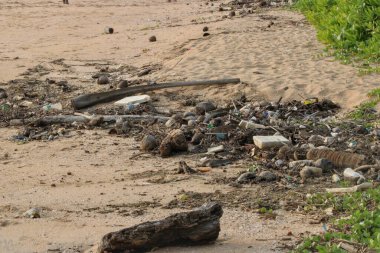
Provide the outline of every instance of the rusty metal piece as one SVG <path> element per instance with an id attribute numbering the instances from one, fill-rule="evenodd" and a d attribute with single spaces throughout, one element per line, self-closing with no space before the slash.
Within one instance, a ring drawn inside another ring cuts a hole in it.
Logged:
<path id="1" fill-rule="evenodd" d="M 307 159 L 312 160 L 316 160 L 321 159 L 323 158 L 331 161 L 334 165 L 335 166 L 341 168 L 355 168 L 361 165 L 365 161 L 366 157 L 363 155 L 352 153 L 340 151 L 335 151 L 324 149 L 312 149 L 308 151 L 307 155 Z"/>

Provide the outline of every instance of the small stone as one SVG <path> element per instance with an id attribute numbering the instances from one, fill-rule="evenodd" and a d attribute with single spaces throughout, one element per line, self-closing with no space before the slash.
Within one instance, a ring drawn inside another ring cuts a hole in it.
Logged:
<path id="1" fill-rule="evenodd" d="M 209 29 L 206 25 L 203 29 L 203 32 L 207 32 Z"/>
<path id="2" fill-rule="evenodd" d="M 310 166 L 306 166 L 300 171 L 300 175 L 301 177 L 303 182 L 307 181 L 306 180 L 306 179 L 314 177 L 318 177 L 322 176 L 322 169 L 320 168 Z"/>
<path id="3" fill-rule="evenodd" d="M 41 210 L 38 208 L 32 208 L 28 210 L 29 211 L 24 212 L 23 216 L 29 218 L 35 219 L 36 218 L 41 218 Z"/>
<path id="4" fill-rule="evenodd" d="M 194 120 L 189 120 L 188 122 L 188 126 L 191 127 L 197 126 L 196 125 L 196 121 Z"/>
<path id="5" fill-rule="evenodd" d="M 0 99 L 3 99 L 8 97 L 7 93 L 6 92 L 4 89 L 0 88 Z"/>
<path id="6" fill-rule="evenodd" d="M 206 37 L 210 35 L 210 33 L 205 32 L 204 34 L 203 32 L 203 37 Z"/>
<path id="7" fill-rule="evenodd" d="M 332 177 L 332 182 L 336 183 L 340 181 L 341 181 L 340 177 L 336 174 L 335 173 Z"/>
<path id="8" fill-rule="evenodd" d="M 334 165 L 333 164 L 330 160 L 324 159 L 319 159 L 314 162 L 314 166 L 322 169 L 323 172 L 329 172 L 333 170 L 334 169 Z"/>
<path id="9" fill-rule="evenodd" d="M 236 14 L 235 11 L 231 11 L 229 14 L 229 17 L 233 17 L 237 15 Z"/>
<path id="10" fill-rule="evenodd" d="M 195 145 L 196 145 L 200 144 L 204 137 L 204 134 L 198 132 L 194 134 L 191 140 L 191 143 Z"/>
<path id="11" fill-rule="evenodd" d="M 257 180 L 258 179 L 260 181 L 268 181 L 266 182 L 275 181 L 277 178 L 277 176 L 273 173 L 269 171 L 262 171 L 258 176 Z"/>
<path id="12" fill-rule="evenodd" d="M 101 116 L 96 116 L 92 118 L 91 118 L 89 122 L 88 121 L 88 125 L 93 127 L 98 126 L 104 122 L 104 118 Z"/>
<path id="13" fill-rule="evenodd" d="M 151 36 L 149 39 L 150 42 L 156 42 L 157 40 L 156 36 Z"/>
<path id="14" fill-rule="evenodd" d="M 167 157 L 171 155 L 173 151 L 187 151 L 188 147 L 188 146 L 185 135 L 184 134 L 181 130 L 177 129 L 172 131 L 165 137 L 161 143 L 160 148 L 160 155 L 163 157 Z"/>
<path id="15" fill-rule="evenodd" d="M 198 115 L 202 115 L 206 112 L 208 112 L 216 109 L 216 107 L 213 103 L 209 102 L 201 102 L 196 105 L 195 110 Z"/>
<path id="16" fill-rule="evenodd" d="M 129 84 L 127 80 L 123 80 L 121 81 L 120 81 L 117 87 L 120 89 L 122 88 L 126 88 L 130 85 Z"/>
<path id="17" fill-rule="evenodd" d="M 114 33 L 114 29 L 111 27 L 105 27 L 104 30 L 105 33 L 108 34 L 113 34 Z"/>
<path id="18" fill-rule="evenodd" d="M 109 83 L 110 81 L 108 77 L 104 75 L 103 75 L 99 77 L 97 81 L 98 84 L 100 85 L 104 85 Z"/>
<path id="19" fill-rule="evenodd" d="M 144 137 L 141 142 L 140 149 L 143 151 L 149 151 L 153 150 L 158 146 L 158 142 L 154 136 L 152 135 L 148 135 Z"/>
<path id="20" fill-rule="evenodd" d="M 284 163 L 284 161 L 279 159 L 280 160 L 276 160 L 275 165 L 278 167 L 282 166 Z"/>
<path id="21" fill-rule="evenodd" d="M 242 174 L 237 178 L 236 182 L 240 184 L 247 183 L 250 181 L 251 181 L 256 178 L 256 174 L 253 172 L 246 172 Z"/>

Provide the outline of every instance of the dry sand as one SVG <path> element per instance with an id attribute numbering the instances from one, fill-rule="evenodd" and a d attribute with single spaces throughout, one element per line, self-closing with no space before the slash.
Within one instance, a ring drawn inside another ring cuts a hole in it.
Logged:
<path id="1" fill-rule="evenodd" d="M 364 100 L 366 91 L 378 86 L 379 75 L 358 76 L 356 69 L 323 56 L 323 46 L 315 39 L 315 32 L 301 15 L 285 10 L 264 10 L 243 18 L 223 19 L 215 6 L 205 6 L 203 1 L 181 1 L 170 3 L 163 0 L 115 0 L 109 1 L 91 0 L 71 0 L 69 5 L 62 5 L 60 1 L 23 0 L 19 1 L 3 0 L 0 6 L 0 22 L 2 29 L 0 44 L 0 83 L 16 78 L 28 68 L 41 64 L 50 67 L 50 73 L 46 77 L 65 78 L 82 89 L 72 95 L 100 88 L 91 79 L 94 68 L 86 63 L 141 66 L 148 64 L 158 64 L 162 68 L 147 77 L 151 80 L 165 81 L 173 80 L 209 79 L 227 77 L 240 77 L 244 84 L 222 88 L 211 87 L 202 89 L 188 88 L 175 90 L 176 92 L 210 98 L 220 101 L 227 100 L 235 93 L 243 92 L 249 97 L 272 100 L 278 100 L 281 96 L 288 100 L 314 96 L 329 98 L 339 103 L 345 108 L 351 108 Z M 18 129 L 1 129 L 0 142 L 0 187 L 0 252 L 79 252 L 91 248 L 105 233 L 152 219 L 158 219 L 182 210 L 148 206 L 143 214 L 132 215 L 139 207 L 127 208 L 128 217 L 114 210 L 108 211 L 108 205 L 120 206 L 148 201 L 166 205 L 182 189 L 200 192 L 230 191 L 231 187 L 224 185 L 210 185 L 204 183 L 213 175 L 224 174 L 218 169 L 204 176 L 176 181 L 166 184 L 154 184 L 146 181 L 155 174 L 145 177 L 135 178 L 130 175 L 152 170 L 158 174 L 176 169 L 178 160 L 183 159 L 194 165 L 194 157 L 181 157 L 165 159 L 150 156 L 131 161 L 129 157 L 137 152 L 136 143 L 131 139 L 112 137 L 103 132 L 73 132 L 73 136 L 52 142 L 35 142 L 19 145 L 8 140 L 10 136 L 16 133 Z M 280 247 L 290 230 L 296 236 L 306 231 L 320 232 L 322 225 L 310 225 L 304 215 L 282 211 L 275 220 L 263 220 L 255 213 L 226 208 L 222 221 L 222 230 L 217 244 L 202 247 L 161 249 L 156 252 L 287 252 Z M 19 217 L 23 212 L 32 207 L 42 207 L 44 218 L 32 220 Z M 48 62 L 62 58 L 69 67 L 68 72 Z M 246 167 L 242 165 L 227 167 L 228 173 L 235 174 Z M 113 26 L 115 34 L 109 35 L 103 33 L 104 26 Z M 211 36 L 202 38 L 202 27 L 209 26 Z M 157 42 L 151 44 L 147 39 L 152 35 L 157 36 Z M 275 22 L 271 27 L 267 27 L 270 21 Z"/>

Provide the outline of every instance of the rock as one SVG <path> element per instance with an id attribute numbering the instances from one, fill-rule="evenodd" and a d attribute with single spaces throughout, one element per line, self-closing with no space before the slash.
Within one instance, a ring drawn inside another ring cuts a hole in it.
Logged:
<path id="1" fill-rule="evenodd" d="M 275 165 L 278 167 L 282 166 L 284 163 L 284 161 L 280 159 L 278 160 L 276 160 Z"/>
<path id="2" fill-rule="evenodd" d="M 247 183 L 250 181 L 254 180 L 256 178 L 256 174 L 253 172 L 246 172 L 242 174 L 237 178 L 236 182 L 240 184 Z"/>
<path id="3" fill-rule="evenodd" d="M 258 175 L 257 180 L 260 181 L 268 181 L 266 182 L 275 181 L 277 178 L 277 176 L 273 173 L 269 171 L 263 171 Z"/>
<path id="4" fill-rule="evenodd" d="M 195 110 L 198 115 L 202 115 L 206 113 L 204 112 L 208 112 L 216 109 L 216 107 L 213 103 L 209 102 L 201 102 L 196 105 Z"/>
<path id="5" fill-rule="evenodd" d="M 41 210 L 38 208 L 32 208 L 27 211 L 23 213 L 23 216 L 29 218 L 35 219 L 36 218 L 41 218 Z"/>
<path id="6" fill-rule="evenodd" d="M 221 126 L 223 124 L 223 120 L 220 118 L 215 118 L 211 120 L 210 123 L 212 126 L 217 127 Z"/>
<path id="7" fill-rule="evenodd" d="M 291 143 L 289 140 L 282 136 L 254 136 L 253 139 L 255 145 L 261 149 L 277 147 L 281 147 L 285 145 L 290 145 Z"/>
<path id="8" fill-rule="evenodd" d="M 203 32 L 207 32 L 209 29 L 206 25 L 203 29 Z"/>
<path id="9" fill-rule="evenodd" d="M 176 124 L 176 120 L 172 118 L 170 118 L 165 124 L 166 127 L 171 128 Z"/>
<path id="10" fill-rule="evenodd" d="M 171 156 L 172 152 L 179 151 L 187 151 L 188 146 L 185 135 L 184 134 L 181 130 L 177 129 L 172 131 L 164 138 L 165 139 L 161 142 L 160 149 L 160 154 L 162 157 L 166 157 Z"/>
<path id="11" fill-rule="evenodd" d="M 340 177 L 336 174 L 335 173 L 332 177 L 332 182 L 336 183 L 340 181 L 341 181 Z"/>
<path id="12" fill-rule="evenodd" d="M 97 83 L 100 85 L 104 85 L 109 83 L 110 81 L 108 77 L 104 75 L 100 76 L 97 80 Z"/>
<path id="13" fill-rule="evenodd" d="M 88 123 L 88 125 L 93 127 L 98 126 L 104 122 L 104 118 L 101 116 L 94 116 L 96 117 L 92 117 Z"/>
<path id="14" fill-rule="evenodd" d="M 329 172 L 333 170 L 334 168 L 334 166 L 331 161 L 330 161 L 326 159 L 319 159 L 314 162 L 314 166 L 322 169 L 323 172 Z"/>
<path id="15" fill-rule="evenodd" d="M 320 135 L 313 135 L 309 137 L 308 142 L 318 146 L 323 145 L 325 142 L 325 137 L 324 137 Z"/>
<path id="16" fill-rule="evenodd" d="M 0 88 L 0 99 L 3 99 L 8 97 L 7 93 L 6 92 L 4 89 Z"/>
<path id="17" fill-rule="evenodd" d="M 156 138 L 152 135 L 146 135 L 142 140 L 141 142 L 140 149 L 145 152 L 153 150 L 158 146 L 158 142 Z"/>
<path id="18" fill-rule="evenodd" d="M 122 88 L 126 88 L 130 85 L 128 85 L 128 81 L 127 80 L 124 80 L 120 81 L 117 87 L 121 89 Z"/>
<path id="19" fill-rule="evenodd" d="M 114 33 L 114 29 L 111 27 L 105 27 L 104 30 L 105 33 L 108 34 L 113 34 Z"/>
<path id="20" fill-rule="evenodd" d="M 180 161 L 179 163 L 179 167 L 177 173 L 180 174 L 193 174 L 197 173 L 197 171 L 188 166 L 185 161 Z"/>
<path id="21" fill-rule="evenodd" d="M 183 116 L 185 119 L 189 117 L 195 117 L 196 116 L 195 113 L 191 112 L 185 112 L 183 115 Z"/>
<path id="22" fill-rule="evenodd" d="M 189 120 L 188 122 L 188 126 L 191 127 L 197 126 L 196 125 L 196 121 L 194 120 Z"/>
<path id="23" fill-rule="evenodd" d="M 203 32 L 203 37 L 206 37 L 210 35 L 210 33 L 206 32 L 204 34 Z"/>
<path id="24" fill-rule="evenodd" d="M 301 177 L 303 182 L 304 182 L 309 178 L 318 177 L 322 176 L 322 169 L 320 168 L 310 166 L 306 166 L 300 171 L 300 175 Z"/>
<path id="25" fill-rule="evenodd" d="M 149 39 L 150 42 L 156 42 L 157 40 L 156 36 L 151 36 Z"/>
<path id="26" fill-rule="evenodd" d="M 224 151 L 224 147 L 223 145 L 219 145 L 219 146 L 208 148 L 207 154 L 213 154 Z"/>
<path id="27" fill-rule="evenodd" d="M 19 104 L 20 108 L 21 107 L 31 108 L 33 106 L 33 102 L 29 101 L 28 101 L 24 100 L 26 101 L 21 101 Z"/>
<path id="28" fill-rule="evenodd" d="M 201 132 L 196 132 L 193 136 L 191 140 L 191 143 L 195 145 L 199 145 L 203 139 L 204 138 L 204 134 L 200 133 Z"/>
<path id="29" fill-rule="evenodd" d="M 237 15 L 236 14 L 235 11 L 230 11 L 229 16 L 229 17 L 233 17 Z"/>

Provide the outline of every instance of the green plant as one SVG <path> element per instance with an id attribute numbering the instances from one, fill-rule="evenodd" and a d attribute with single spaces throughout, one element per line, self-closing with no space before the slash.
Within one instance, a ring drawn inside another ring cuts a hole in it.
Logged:
<path id="1" fill-rule="evenodd" d="M 307 205 L 319 209 L 324 209 L 328 207 L 333 207 L 334 215 L 337 219 L 333 221 L 330 229 L 321 235 L 315 235 L 305 239 L 294 251 L 298 253 L 309 252 L 346 252 L 338 247 L 340 241 L 344 240 L 358 245 L 362 248 L 374 249 L 378 252 L 380 249 L 380 187 L 363 192 L 359 192 L 343 195 L 334 195 L 330 193 L 322 194 L 315 194 L 307 199 Z"/>
<path id="2" fill-rule="evenodd" d="M 334 55 L 345 63 L 349 63 L 353 61 L 360 60 L 366 62 L 366 70 L 370 72 L 371 66 L 368 64 L 380 62 L 380 1 L 376 0 L 298 0 L 295 5 L 296 9 L 300 10 L 317 29 L 318 38 L 323 42 L 327 44 L 329 49 L 333 49 Z M 377 72 L 379 66 L 375 66 L 374 72 Z"/>

